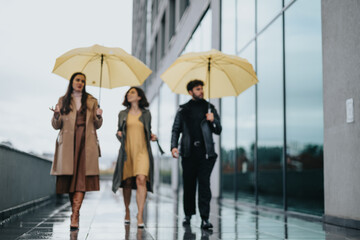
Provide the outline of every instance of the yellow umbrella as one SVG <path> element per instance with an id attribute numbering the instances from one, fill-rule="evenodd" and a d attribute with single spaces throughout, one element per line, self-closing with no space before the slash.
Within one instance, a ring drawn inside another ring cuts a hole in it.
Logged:
<path id="1" fill-rule="evenodd" d="M 174 93 L 183 94 L 188 94 L 186 87 L 187 83 L 192 80 L 197 79 L 204 81 L 204 98 L 218 98 L 228 96 L 236 96 L 258 82 L 256 74 L 251 64 L 246 59 L 238 57 L 238 56 L 225 54 L 217 50 L 213 49 L 206 52 L 198 52 L 188 53 L 181 56 L 160 76 L 163 80 L 170 88 Z"/>
<path id="2" fill-rule="evenodd" d="M 94 45 L 90 47 L 80 48 L 73 49 L 65 53 L 56 59 L 56 63 L 52 72 L 69 80 L 71 76 L 74 72 L 82 72 L 87 76 L 86 84 L 92 86 L 96 86 L 110 89 L 123 86 L 132 86 L 141 85 L 152 72 L 147 66 L 138 59 L 120 48 L 110 48 L 98 45 Z M 100 101 L 100 97 L 101 91 L 99 94 L 99 103 Z"/>

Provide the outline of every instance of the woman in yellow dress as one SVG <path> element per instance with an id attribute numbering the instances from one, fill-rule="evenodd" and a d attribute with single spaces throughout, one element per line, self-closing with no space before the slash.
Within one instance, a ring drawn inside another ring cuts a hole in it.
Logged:
<path id="1" fill-rule="evenodd" d="M 115 194 L 119 188 L 123 188 L 123 195 L 126 212 L 125 219 L 125 224 L 130 224 L 130 212 L 129 208 L 131 196 L 131 190 L 136 188 L 136 199 L 138 208 L 137 221 L 139 229 L 144 227 L 143 212 L 147 194 L 147 191 L 153 192 L 153 182 L 154 162 L 150 144 L 150 141 L 156 141 L 157 137 L 151 133 L 151 116 L 150 111 L 145 108 L 150 106 L 142 89 L 135 87 L 131 87 L 125 95 L 123 105 L 128 107 L 119 113 L 118 118 L 118 130 L 116 135 L 121 143 L 119 154 L 113 178 L 113 185 L 112 189 Z"/>

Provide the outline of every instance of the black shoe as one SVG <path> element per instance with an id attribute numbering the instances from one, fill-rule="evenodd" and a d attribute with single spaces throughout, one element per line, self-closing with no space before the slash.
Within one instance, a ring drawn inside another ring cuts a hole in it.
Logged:
<path id="1" fill-rule="evenodd" d="M 201 222 L 201 228 L 204 229 L 209 229 L 213 228 L 213 225 L 206 219 L 205 221 L 204 218 Z"/>
<path id="2" fill-rule="evenodd" d="M 182 224 L 185 225 L 190 225 L 191 216 L 185 216 L 185 218 L 183 220 Z"/>

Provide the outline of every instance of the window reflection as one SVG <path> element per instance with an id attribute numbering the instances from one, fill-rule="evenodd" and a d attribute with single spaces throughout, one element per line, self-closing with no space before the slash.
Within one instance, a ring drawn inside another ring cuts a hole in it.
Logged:
<path id="1" fill-rule="evenodd" d="M 179 104 L 182 105 L 180 104 L 185 104 L 187 102 L 191 99 L 191 96 L 189 95 L 179 95 Z"/>
<path id="2" fill-rule="evenodd" d="M 223 130 L 221 139 L 222 185 L 225 197 L 234 198 L 235 193 L 240 201 L 247 201 L 254 202 L 254 160 L 258 162 L 258 185 L 260 205 L 268 205 L 276 207 L 283 207 L 283 163 L 284 131 L 286 127 L 287 141 L 286 145 L 287 157 L 287 196 L 288 206 L 290 210 L 322 214 L 323 207 L 323 128 L 321 28 L 321 0 L 296 0 L 228 0 L 222 2 L 222 51 L 229 54 L 234 54 L 247 59 L 254 65 L 256 60 L 259 81 L 257 95 L 255 97 L 255 88 L 251 88 L 238 96 L 234 103 L 231 98 L 223 98 L 221 106 L 222 116 L 222 121 L 231 125 Z M 283 29 L 281 12 L 283 1 L 286 6 L 291 3 L 290 7 L 283 13 L 285 17 L 285 29 Z M 256 127 L 258 131 L 257 160 L 254 159 L 255 133 Z M 262 32 L 257 37 L 257 46 L 254 42 L 247 45 L 255 36 L 255 11 L 257 17 L 256 21 L 257 33 Z M 286 103 L 283 94 L 283 69 L 286 65 L 285 73 L 286 89 Z M 285 64 L 283 60 L 283 35 L 285 31 Z M 258 126 L 256 126 L 255 98 L 258 102 L 257 109 Z M 284 126 L 284 106 L 286 106 L 286 126 Z M 236 134 L 230 128 L 235 129 L 232 118 L 236 119 Z"/>
<path id="3" fill-rule="evenodd" d="M 283 82 L 282 43 L 282 19 L 278 18 L 264 33 L 259 36 L 258 41 L 258 77 L 259 81 L 258 86 L 258 153 L 258 165 L 259 177 L 258 181 L 259 199 L 260 204 L 282 207 L 282 162 L 283 140 Z"/>
<path id="4" fill-rule="evenodd" d="M 182 54 L 191 52 L 195 52 L 208 51 L 211 49 L 211 10 L 208 10 L 201 22 L 198 26 L 196 30 L 193 34 L 183 51 Z"/>
<path id="5" fill-rule="evenodd" d="M 159 108 L 160 112 L 159 119 L 159 141 L 162 147 L 165 152 L 160 158 L 159 164 L 160 176 L 160 184 L 164 184 L 169 185 L 171 184 L 171 166 L 173 160 L 170 151 L 171 134 L 172 126 L 175 117 L 176 109 L 176 96 L 169 88 L 166 84 L 162 84 L 160 90 L 159 99 L 160 103 Z"/>
<path id="6" fill-rule="evenodd" d="M 222 126 L 221 141 L 221 166 L 222 172 L 221 176 L 222 194 L 225 197 L 234 198 L 235 170 L 235 152 L 236 148 L 235 143 L 236 132 L 234 131 L 235 127 L 235 97 L 226 97 L 221 99 L 221 122 Z"/>
<path id="7" fill-rule="evenodd" d="M 222 7 L 221 5 L 222 15 L 222 27 L 221 32 L 222 30 L 222 39 L 221 44 L 222 42 L 221 48 L 222 52 L 230 54 L 234 54 L 235 52 L 235 36 L 236 30 L 235 19 L 235 1 L 237 0 L 225 0 L 227 1 L 222 1 Z"/>
<path id="8" fill-rule="evenodd" d="M 255 106 L 255 86 L 254 86 L 240 94 L 237 98 L 237 131 L 236 135 L 237 141 L 237 149 L 236 160 L 237 170 L 236 168 L 237 176 L 237 185 L 236 183 L 238 198 L 239 200 L 254 202 L 254 161 L 255 129 L 256 125 Z M 247 59 L 250 63 L 254 65 L 255 59 L 255 44 L 254 42 L 239 56 Z"/>
<path id="9" fill-rule="evenodd" d="M 282 0 L 257 0 L 257 29 L 259 33 L 269 22 L 275 18 L 277 14 L 279 14 L 282 8 Z"/>
<path id="10" fill-rule="evenodd" d="M 322 81 L 321 26 L 321 0 L 304 0 L 302 1 L 296 1 L 286 12 L 285 16 L 286 26 L 285 30 L 286 64 L 286 89 L 287 157 L 288 179 L 288 197 L 289 209 L 321 214 L 323 213 L 323 138 Z"/>
<path id="11" fill-rule="evenodd" d="M 237 24 L 237 31 L 236 29 L 237 35 L 237 52 L 243 48 L 254 36 L 255 34 L 255 1 L 253 0 L 237 0 L 237 10 L 236 14 Z"/>
<path id="12" fill-rule="evenodd" d="M 285 0 L 284 2 L 285 6 L 291 2 L 293 1 L 297 1 L 295 0 Z"/>
<path id="13" fill-rule="evenodd" d="M 159 132 L 158 128 L 159 124 L 159 99 L 158 94 L 151 102 L 149 108 L 152 118 L 151 127 L 152 125 L 152 133 L 156 134 L 159 138 Z M 160 154 L 158 150 L 158 148 L 156 144 L 152 143 L 151 145 L 152 151 L 154 158 L 154 170 L 155 168 L 154 175 L 154 179 L 155 189 L 157 189 L 159 182 L 159 178 L 158 174 L 159 172 L 159 166 Z"/>

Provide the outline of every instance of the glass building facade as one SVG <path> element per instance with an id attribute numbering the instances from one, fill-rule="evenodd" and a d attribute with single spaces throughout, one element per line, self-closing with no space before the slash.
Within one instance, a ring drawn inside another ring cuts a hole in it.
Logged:
<path id="1" fill-rule="evenodd" d="M 278 0 L 228 0 L 222 2 L 222 22 L 221 47 L 223 52 L 237 55 L 246 59 L 253 64 L 259 80 L 257 86 L 250 88 L 237 97 L 226 97 L 221 100 L 221 117 L 224 128 L 221 137 L 221 182 L 222 196 L 261 205 L 320 215 L 323 213 L 323 129 L 321 19 L 321 0 L 311 0 L 284 1 Z"/>
<path id="2" fill-rule="evenodd" d="M 221 99 L 219 110 L 223 128 L 220 138 L 219 175 L 220 197 L 250 204 L 318 215 L 322 215 L 324 210 L 323 163 L 323 126 L 321 4 L 321 0 L 222 0 L 221 5 L 221 34 L 214 37 L 221 42 L 220 49 L 224 53 L 237 55 L 246 59 L 253 65 L 260 82 L 236 97 L 225 97 Z M 160 78 L 161 68 L 177 38 L 186 39 L 178 55 L 190 52 L 208 51 L 212 48 L 214 39 L 212 31 L 213 10 L 209 3 L 207 10 L 200 16 L 196 27 L 190 37 L 184 37 L 178 31 L 178 25 L 183 15 L 194 14 L 188 11 L 194 5 L 200 5 L 196 0 L 186 2 L 179 13 L 177 1 L 169 1 L 168 8 L 161 13 L 159 2 L 155 0 L 148 4 L 156 15 L 151 17 L 151 34 L 152 42 L 147 44 L 148 64 L 154 72 L 145 85 L 145 91 L 148 87 L 157 86 L 150 91 L 156 94 L 151 99 L 151 107 L 153 132 L 157 134 L 165 154 L 161 156 L 154 144 L 155 167 L 156 171 L 155 181 L 158 186 L 171 186 L 176 181 L 175 187 L 181 186 L 181 177 L 174 180 L 174 161 L 171 156 L 170 149 L 171 128 L 178 106 L 188 101 L 191 97 L 172 93 L 166 84 L 162 83 Z M 176 164 L 175 171 L 181 172 L 180 164 Z M 177 15 L 172 18 L 171 13 Z"/>

